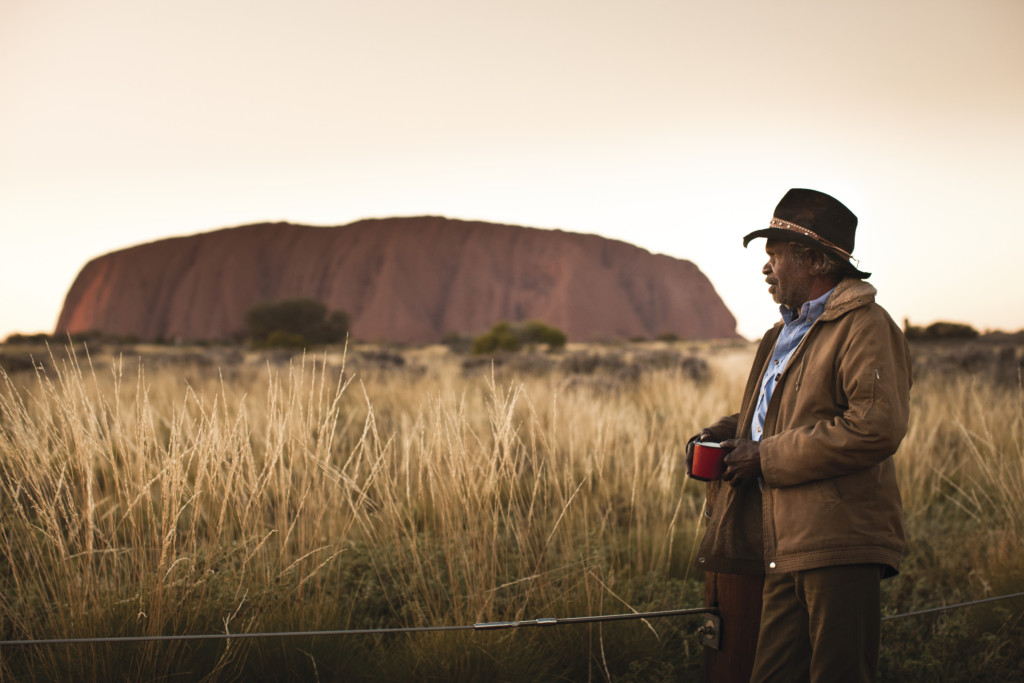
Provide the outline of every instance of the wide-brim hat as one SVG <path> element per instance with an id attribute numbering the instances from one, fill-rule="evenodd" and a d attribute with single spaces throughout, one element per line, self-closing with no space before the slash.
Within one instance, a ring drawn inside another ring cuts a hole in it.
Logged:
<path id="1" fill-rule="evenodd" d="M 845 205 L 827 194 L 809 189 L 790 189 L 778 204 L 768 227 L 750 233 L 743 238 L 744 248 L 752 239 L 760 237 L 800 243 L 835 255 L 846 264 L 848 274 L 865 280 L 871 274 L 858 269 L 859 262 L 853 256 L 857 218 Z"/>

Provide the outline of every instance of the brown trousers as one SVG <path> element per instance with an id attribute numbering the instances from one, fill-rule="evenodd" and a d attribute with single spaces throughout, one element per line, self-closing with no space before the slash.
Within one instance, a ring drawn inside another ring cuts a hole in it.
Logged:
<path id="1" fill-rule="evenodd" d="M 832 567 L 767 576 L 765 580 L 760 630 L 751 681 L 760 683 L 801 681 L 839 683 L 862 683 L 876 681 L 880 634 L 880 592 L 881 566 L 870 564 Z"/>

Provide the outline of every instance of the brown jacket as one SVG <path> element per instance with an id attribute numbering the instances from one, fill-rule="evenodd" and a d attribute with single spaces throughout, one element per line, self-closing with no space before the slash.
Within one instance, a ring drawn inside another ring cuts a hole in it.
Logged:
<path id="1" fill-rule="evenodd" d="M 904 545 L 902 507 L 892 458 L 907 430 L 911 373 L 909 350 L 905 338 L 883 308 L 874 303 L 876 289 L 864 281 L 846 278 L 836 287 L 825 308 L 790 359 L 770 399 L 760 451 L 764 481 L 735 487 L 717 482 L 707 484 L 707 530 L 698 552 L 697 566 L 716 572 L 746 574 L 777 573 L 848 564 L 877 563 L 885 566 L 889 575 L 897 572 Z M 762 338 L 749 376 L 740 413 L 724 418 L 710 428 L 715 439 L 750 438 L 750 424 L 764 370 L 782 327 L 781 321 Z"/>

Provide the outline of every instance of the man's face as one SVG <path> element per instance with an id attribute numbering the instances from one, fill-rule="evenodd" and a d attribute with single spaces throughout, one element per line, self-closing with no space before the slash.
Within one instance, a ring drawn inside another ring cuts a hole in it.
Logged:
<path id="1" fill-rule="evenodd" d="M 769 259 L 762 269 L 771 294 L 775 302 L 795 310 L 808 300 L 811 290 L 813 277 L 811 273 L 809 264 L 803 264 L 796 260 L 791 243 L 768 239 L 765 249 Z"/>

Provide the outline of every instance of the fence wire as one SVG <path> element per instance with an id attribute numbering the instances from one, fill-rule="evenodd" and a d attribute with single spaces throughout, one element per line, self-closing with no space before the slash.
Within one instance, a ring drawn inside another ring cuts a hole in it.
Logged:
<path id="1" fill-rule="evenodd" d="M 629 620 L 659 618 L 688 615 L 717 614 L 717 608 L 705 607 L 605 615 L 553 618 L 541 618 L 529 620 L 488 622 L 459 625 L 296 631 L 238 633 L 179 634 L 171 635 L 28 639 L 20 640 L 0 640 L 0 647 L 53 645 L 127 643 L 161 641 L 217 640 L 240 639 L 275 638 L 376 635 L 469 630 L 482 631 Z M 1005 595 L 882 617 L 882 622 L 944 612 L 1013 598 L 1024 597 L 1024 592 Z"/>
<path id="2" fill-rule="evenodd" d="M 1024 597 L 1024 592 L 1023 592 L 987 598 L 951 605 L 932 608 L 911 612 L 882 617 L 882 622 L 893 620 L 943 612 L 961 608 L 969 607 L 981 604 L 999 601 L 1013 598 Z"/>

